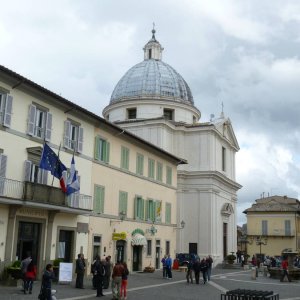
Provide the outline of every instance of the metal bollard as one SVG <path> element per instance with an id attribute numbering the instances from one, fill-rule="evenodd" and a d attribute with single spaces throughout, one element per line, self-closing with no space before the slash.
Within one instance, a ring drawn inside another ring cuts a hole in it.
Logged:
<path id="1" fill-rule="evenodd" d="M 256 274 L 256 268 L 254 267 L 252 267 L 251 272 L 251 278 L 252 280 L 256 280 L 257 275 Z"/>

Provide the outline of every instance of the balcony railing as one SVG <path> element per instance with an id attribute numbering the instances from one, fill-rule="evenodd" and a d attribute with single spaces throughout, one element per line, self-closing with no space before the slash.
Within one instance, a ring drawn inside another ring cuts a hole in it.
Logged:
<path id="1" fill-rule="evenodd" d="M 0 196 L 8 198 L 23 200 L 59 206 L 88 210 L 92 210 L 93 207 L 92 198 L 91 196 L 77 193 L 71 194 L 70 196 L 66 196 L 61 190 L 62 189 L 56 187 L 30 182 L 22 182 L 1 177 L 0 180 Z"/>

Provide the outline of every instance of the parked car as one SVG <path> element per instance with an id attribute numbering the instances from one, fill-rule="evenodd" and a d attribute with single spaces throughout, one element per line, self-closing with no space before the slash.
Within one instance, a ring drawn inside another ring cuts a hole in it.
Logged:
<path id="1" fill-rule="evenodd" d="M 197 259 L 199 259 L 199 256 L 197 254 L 191 253 L 177 253 L 176 256 L 177 261 L 178 259 L 179 266 L 183 266 L 189 264 L 187 263 L 191 261 L 193 262 Z"/>

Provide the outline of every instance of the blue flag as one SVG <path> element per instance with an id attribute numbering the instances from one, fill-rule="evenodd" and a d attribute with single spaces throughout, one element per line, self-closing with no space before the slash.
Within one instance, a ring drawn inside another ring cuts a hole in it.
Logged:
<path id="1" fill-rule="evenodd" d="M 63 171 L 67 171 L 67 169 L 64 165 L 60 160 L 59 158 L 51 148 L 45 143 L 43 149 L 42 155 L 39 167 L 46 170 L 50 171 L 52 175 L 60 180 L 60 185 L 63 192 L 66 192 L 66 185 L 65 181 L 63 177 Z"/>
<path id="2" fill-rule="evenodd" d="M 76 192 L 80 190 L 80 185 L 77 177 L 77 173 L 75 168 L 75 164 L 74 155 L 72 158 L 70 170 L 70 174 L 68 178 L 67 185 L 67 190 L 66 192 L 68 196 L 71 194 Z"/>

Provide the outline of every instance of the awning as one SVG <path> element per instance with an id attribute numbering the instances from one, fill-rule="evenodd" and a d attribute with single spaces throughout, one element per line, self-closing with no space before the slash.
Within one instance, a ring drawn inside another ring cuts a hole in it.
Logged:
<path id="1" fill-rule="evenodd" d="M 145 236 L 142 235 L 137 233 L 138 234 L 136 234 L 132 237 L 132 241 L 131 242 L 133 246 L 147 246 L 147 241 L 145 237 Z"/>

